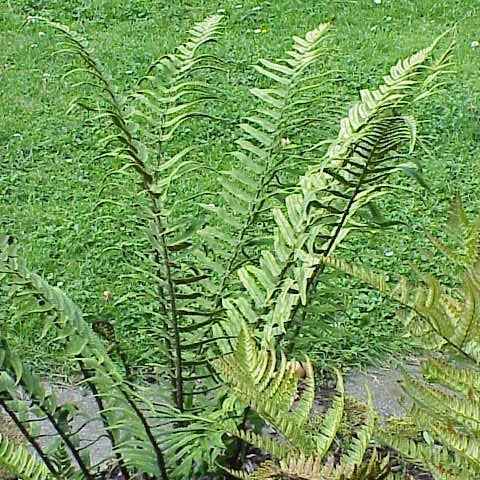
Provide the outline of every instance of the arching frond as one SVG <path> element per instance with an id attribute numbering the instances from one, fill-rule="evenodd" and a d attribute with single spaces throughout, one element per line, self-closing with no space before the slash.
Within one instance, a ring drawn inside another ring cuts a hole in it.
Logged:
<path id="1" fill-rule="evenodd" d="M 66 342 L 66 354 L 76 359 L 84 378 L 84 383 L 90 388 L 96 399 L 100 417 L 103 422 L 114 451 L 120 451 L 125 438 L 130 438 L 133 442 L 141 432 L 143 440 L 142 445 L 151 468 L 147 471 L 165 480 L 167 479 L 165 460 L 161 449 L 143 412 L 142 401 L 126 381 L 124 374 L 111 358 L 100 340 L 85 321 L 81 312 L 75 303 L 58 288 L 50 286 L 44 279 L 28 270 L 23 260 L 18 254 L 17 247 L 10 237 L 4 237 L 0 243 L 0 271 L 8 284 L 18 311 L 27 316 L 39 312 L 46 316 L 44 334 L 51 328 L 56 328 L 57 340 Z M 82 469 L 82 473 L 86 479 L 94 478 L 89 466 L 85 463 L 70 430 L 70 423 L 64 421 L 77 407 L 66 405 L 59 405 L 55 395 L 46 396 L 40 381 L 18 357 L 10 352 L 7 345 L 2 343 L 0 353 L 0 363 L 3 373 L 0 389 L 12 399 L 16 398 L 15 385 L 20 384 L 24 389 L 31 407 L 36 407 L 40 414 L 49 421 L 68 448 L 70 453 Z M 121 453 L 117 459 L 120 465 L 137 467 L 126 454 Z M 27 435 L 27 439 L 36 447 L 34 438 Z"/>
<path id="2" fill-rule="evenodd" d="M 453 279 L 454 287 L 445 287 L 434 275 L 420 273 L 421 284 L 415 287 L 405 278 L 391 285 L 384 276 L 376 274 L 359 266 L 352 265 L 330 256 L 325 263 L 371 285 L 383 294 L 401 306 L 402 310 L 400 317 L 411 336 L 422 343 L 426 349 L 460 356 L 457 364 L 435 355 L 425 361 L 422 366 L 423 379 L 405 373 L 401 386 L 414 403 L 410 416 L 417 429 L 393 428 L 379 438 L 400 451 L 406 458 L 427 468 L 437 479 L 474 478 L 480 474 L 480 412 L 479 408 L 480 390 L 480 335 L 480 301 L 479 220 L 469 221 L 463 209 L 460 199 L 456 196 L 453 201 L 448 225 L 455 238 L 462 243 L 456 250 L 437 240 L 433 243 L 454 262 L 458 277 Z M 417 432 L 424 432 L 423 439 Z"/>
<path id="3" fill-rule="evenodd" d="M 450 288 L 443 285 L 432 274 L 419 273 L 422 283 L 416 287 L 404 277 L 392 285 L 386 279 L 384 275 L 373 272 L 358 265 L 352 265 L 337 258 L 331 257 L 324 261 L 329 265 L 369 284 L 402 307 L 400 318 L 412 337 L 421 342 L 424 347 L 431 350 L 438 350 L 444 347 L 452 348 L 465 357 L 478 364 L 480 360 L 480 337 L 477 326 L 480 320 L 480 263 L 477 258 L 480 245 L 478 241 L 480 229 L 477 222 L 466 224 L 467 235 L 463 235 L 464 245 L 459 247 L 458 252 L 469 252 L 461 256 L 453 249 L 440 242 L 434 244 L 442 246 L 442 251 L 449 254 L 451 260 L 459 262 L 456 269 L 459 277 L 454 281 L 460 284 L 455 288 Z M 450 220 L 455 217 L 459 207 L 455 199 Z M 476 251 L 472 247 L 473 237 L 475 239 Z M 464 265 L 467 258 L 471 260 L 470 264 Z M 460 231 L 455 229 L 457 236 Z"/>
<path id="4" fill-rule="evenodd" d="M 272 250 L 263 254 L 256 265 L 245 265 L 238 270 L 239 277 L 250 298 L 249 303 L 237 298 L 230 299 L 224 305 L 232 322 L 227 326 L 229 334 L 234 334 L 238 319 L 243 316 L 255 325 L 264 327 L 264 340 L 268 346 L 275 336 L 285 333 L 285 323 L 294 319 L 301 324 L 309 294 L 314 291 L 325 265 L 323 259 L 332 253 L 353 227 L 359 227 L 351 222 L 357 211 L 388 190 L 385 180 L 394 172 L 410 167 L 402 159 L 413 147 L 415 139 L 414 121 L 402 112 L 420 97 L 430 86 L 432 75 L 436 76 L 446 69 L 448 54 L 443 54 L 437 62 L 431 57 L 438 41 L 432 45 L 392 67 L 390 75 L 385 77 L 385 84 L 374 91 L 362 91 L 361 100 L 350 109 L 348 117 L 342 120 L 339 135 L 319 164 L 312 166 L 300 180 L 300 192 L 285 197 L 285 208 L 275 207 L 272 212 L 276 224 Z"/>
<path id="5" fill-rule="evenodd" d="M 307 100 L 313 105 L 316 101 L 316 95 L 320 96 L 321 87 L 326 81 L 324 76 L 307 76 L 307 69 L 325 54 L 324 44 L 329 24 L 322 24 L 302 37 L 294 37 L 293 49 L 287 52 L 286 58 L 275 62 L 262 59 L 255 68 L 269 85 L 263 88 L 253 88 L 249 91 L 260 103 L 258 108 L 240 124 L 242 135 L 237 141 L 238 150 L 232 152 L 233 162 L 230 169 L 221 173 L 219 181 L 222 186 L 218 203 L 203 204 L 204 208 L 215 215 L 220 224 L 207 226 L 202 233 L 207 245 L 214 246 L 216 268 L 219 272 L 221 281 L 216 294 L 217 302 L 221 307 L 221 299 L 228 286 L 235 282 L 234 272 L 258 250 L 258 245 L 266 242 L 271 233 L 265 226 L 265 213 L 279 203 L 279 192 L 283 190 L 279 182 L 292 165 L 299 162 L 295 147 L 291 142 L 295 143 L 294 125 L 307 122 L 308 109 L 299 103 L 302 91 L 308 87 L 312 93 Z"/>
<path id="6" fill-rule="evenodd" d="M 282 353 L 278 355 L 274 349 L 259 348 L 256 341 L 248 331 L 247 324 L 243 323 L 234 351 L 212 362 L 222 381 L 231 393 L 255 411 L 274 431 L 274 435 L 232 428 L 230 433 L 270 454 L 273 458 L 262 463 L 250 476 L 243 471 L 228 471 L 237 478 L 265 479 L 284 478 L 341 480 L 387 478 L 387 463 L 379 461 L 375 452 L 365 461 L 376 423 L 376 415 L 370 402 L 367 408 L 366 421 L 352 437 L 349 448 L 339 460 L 329 456 L 332 452 L 332 446 L 344 420 L 345 396 L 342 376 L 337 371 L 337 387 L 331 405 L 322 416 L 312 413 L 314 398 L 314 383 L 312 367 L 308 359 L 305 363 L 306 376 L 300 384 L 295 372 L 296 362 L 287 361 Z"/>
<path id="7" fill-rule="evenodd" d="M 299 441 L 304 451 L 312 451 L 316 448 L 314 439 L 302 433 L 307 422 L 314 401 L 314 383 L 312 367 L 308 359 L 305 365 L 307 371 L 304 388 L 301 397 L 297 399 L 299 378 L 295 375 L 296 363 L 288 361 L 282 354 L 278 360 L 274 350 L 258 349 L 256 342 L 251 336 L 245 324 L 244 324 L 239 335 L 236 348 L 232 354 L 222 356 L 213 362 L 214 367 L 220 373 L 222 379 L 240 400 L 251 407 L 270 424 L 284 435 L 293 448 L 299 448 Z M 342 412 L 341 405 L 337 405 L 339 413 L 341 418 Z"/>
<path id="8" fill-rule="evenodd" d="M 15 476 L 24 480 L 61 480 L 66 477 L 61 477 L 49 471 L 43 463 L 39 461 L 37 457 L 24 446 L 13 443 L 7 437 L 0 435 L 0 466 L 8 469 Z"/>
<path id="9" fill-rule="evenodd" d="M 214 53 L 204 50 L 205 45 L 218 39 L 222 32 L 222 16 L 214 15 L 195 25 L 188 33 L 188 40 L 169 54 L 163 55 L 150 65 L 131 93 L 123 94 L 115 85 L 110 74 L 96 57 L 87 40 L 63 25 L 40 19 L 62 34 L 66 44 L 65 50 L 80 57 L 85 65 L 68 73 L 86 77 L 75 86 L 79 89 L 95 87 L 93 93 L 74 100 L 73 104 L 95 112 L 98 120 L 107 120 L 113 129 L 113 134 L 107 133 L 103 141 L 111 149 L 101 157 L 111 157 L 121 166 L 113 171 L 108 180 L 124 178 L 125 171 L 132 168 L 140 176 L 141 206 L 136 215 L 134 229 L 141 225 L 149 245 L 136 239 L 121 246 L 123 256 L 131 272 L 128 277 L 135 280 L 136 294 L 149 305 L 156 304 L 146 312 L 151 320 L 148 329 L 155 329 L 156 341 L 149 345 L 151 362 L 165 363 L 161 359 L 168 357 L 168 373 L 172 387 L 173 400 L 181 411 L 185 408 L 185 391 L 198 386 L 197 382 L 189 380 L 208 374 L 206 356 L 199 354 L 212 339 L 202 340 L 201 332 L 211 329 L 214 302 L 210 300 L 211 292 L 203 285 L 210 274 L 208 266 L 193 261 L 192 250 L 198 241 L 197 234 L 206 221 L 190 208 L 188 200 L 173 201 L 172 189 L 188 177 L 192 178 L 206 167 L 192 156 L 198 145 L 176 146 L 171 141 L 174 136 L 178 137 L 184 125 L 199 118 L 214 119 L 207 105 L 216 99 L 214 88 L 204 80 L 206 72 L 222 69 L 222 62 Z"/>

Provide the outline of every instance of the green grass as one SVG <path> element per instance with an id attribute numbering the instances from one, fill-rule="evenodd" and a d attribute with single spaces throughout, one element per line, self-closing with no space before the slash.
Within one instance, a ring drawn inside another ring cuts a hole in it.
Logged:
<path id="1" fill-rule="evenodd" d="M 302 34 L 324 20 L 335 18 L 328 65 L 342 71 L 336 87 L 343 113 L 361 88 L 375 88 L 393 62 L 430 43 L 438 35 L 456 24 L 455 68 L 447 88 L 420 108 L 417 115 L 425 122 L 423 132 L 431 153 L 418 152 L 430 190 L 399 194 L 383 204 L 387 213 L 408 225 L 355 237 L 344 247 L 351 258 L 393 272 L 407 272 L 411 261 L 435 266 L 438 257 L 429 258 L 423 251 L 428 247 L 423 231 L 441 235 L 452 193 L 459 189 L 469 210 L 478 207 L 480 142 L 480 91 L 478 81 L 480 50 L 470 46 L 480 35 L 480 5 L 452 0 L 383 0 L 379 5 L 370 0 L 348 1 L 311 1 L 301 0 L 216 2 L 208 0 L 180 0 L 175 2 L 98 0 L 8 0 L 0 4 L 0 162 L 0 231 L 15 235 L 25 251 L 30 267 L 67 291 L 90 318 L 105 317 L 114 319 L 133 357 L 142 357 L 142 341 L 138 328 L 142 323 L 142 306 L 133 298 L 119 306 L 114 303 L 131 291 L 131 284 L 120 276 L 127 271 L 121 256 L 108 248 L 130 241 L 135 223 L 133 186 L 108 187 L 101 195 L 131 198 L 132 210 L 119 212 L 113 207 L 96 211 L 103 179 L 114 166 L 111 161 L 95 159 L 103 151 L 98 142 L 100 134 L 85 113 L 64 114 L 75 93 L 62 77 L 72 58 L 53 55 L 60 39 L 37 23 L 21 28 L 27 16 L 33 14 L 66 23 L 86 36 L 111 71 L 116 82 L 125 89 L 152 60 L 181 42 L 191 24 L 220 9 L 226 13 L 226 34 L 219 51 L 229 63 L 229 73 L 219 78 L 226 99 L 221 115 L 225 120 L 216 124 L 195 126 L 181 141 L 205 141 L 208 145 L 203 152 L 204 161 L 215 168 L 226 164 L 225 153 L 233 149 L 236 132 L 232 127 L 256 105 L 247 92 L 259 79 L 252 67 L 258 57 L 277 58 L 288 45 L 293 34 Z M 383 360 L 408 350 L 392 311 L 380 299 L 344 279 L 333 278 L 326 288 L 328 305 L 320 300 L 307 321 L 297 348 L 310 352 L 319 364 L 334 363 L 351 366 Z M 48 365 L 59 359 L 55 347 L 38 342 L 38 324 L 13 322 L 12 313 L 6 310 L 6 327 L 15 334 L 17 346 Z M 207 184 L 180 185 L 179 193 L 218 188 L 213 179 Z M 112 300 L 106 302 L 102 293 L 112 292 Z"/>

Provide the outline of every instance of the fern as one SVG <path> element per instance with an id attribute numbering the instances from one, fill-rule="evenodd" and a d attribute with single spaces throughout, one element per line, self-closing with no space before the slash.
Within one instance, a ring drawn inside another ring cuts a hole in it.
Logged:
<path id="1" fill-rule="evenodd" d="M 449 47 L 436 61 L 430 58 L 438 43 L 437 39 L 431 46 L 398 63 L 385 78 L 385 84 L 375 91 L 362 91 L 362 100 L 350 109 L 348 117 L 342 120 L 339 135 L 317 166 L 311 167 L 299 181 L 299 192 L 286 196 L 284 209 L 277 206 L 271 210 L 276 225 L 272 249 L 263 251 L 257 264 L 247 264 L 237 271 L 249 299 L 242 295 L 234 295 L 223 302 L 230 320 L 225 327 L 228 335 L 235 336 L 241 319 L 245 318 L 256 328 L 263 327 L 262 340 L 268 345 L 272 345 L 275 338 L 284 334 L 286 323 L 294 320 L 296 329 L 301 327 L 309 297 L 315 289 L 325 268 L 324 258 L 328 257 L 351 230 L 359 226 L 352 220 L 356 212 L 387 191 L 390 187 L 385 182 L 391 173 L 411 167 L 403 161 L 402 151 L 411 151 L 415 142 L 415 129 L 413 120 L 400 112 L 419 99 L 431 93 L 431 81 L 447 68 Z"/>
<path id="2" fill-rule="evenodd" d="M 21 445 L 14 444 L 7 438 L 0 434 L 0 465 L 6 468 L 16 476 L 25 480 L 60 480 L 66 477 L 61 477 L 49 471 L 43 462 L 41 462 L 27 449 Z"/>
<path id="3" fill-rule="evenodd" d="M 461 270 L 458 274 L 459 287 L 453 289 L 445 287 L 432 274 L 419 273 L 422 284 L 415 287 L 404 276 L 394 285 L 390 285 L 385 275 L 372 272 L 357 265 L 352 265 L 337 258 L 331 258 L 326 261 L 329 265 L 367 283 L 401 306 L 400 318 L 411 335 L 429 350 L 439 350 L 446 346 L 471 362 L 478 363 L 480 359 L 479 352 L 480 338 L 476 327 L 480 314 L 478 303 L 480 292 L 480 265 L 478 253 L 480 227 L 478 221 L 460 225 L 452 222 L 454 218 L 461 221 L 463 209 L 455 198 L 449 222 L 456 235 L 463 230 L 465 244 L 456 252 L 436 239 L 435 244 L 440 247 Z M 478 246 L 474 251 L 471 245 L 474 240 Z"/>
<path id="4" fill-rule="evenodd" d="M 475 478 L 480 474 L 480 412 L 478 405 L 480 394 L 479 346 L 480 340 L 478 329 L 480 318 L 480 281 L 479 242 L 480 224 L 478 218 L 471 223 L 468 219 L 457 194 L 453 200 L 447 229 L 460 244 L 456 250 L 435 239 L 434 244 L 453 261 L 458 276 L 455 288 L 444 287 L 433 275 L 419 273 L 423 283 L 415 287 L 405 278 L 401 278 L 395 285 L 390 285 L 385 276 L 331 257 L 327 260 L 328 264 L 368 283 L 402 307 L 401 318 L 410 335 L 417 340 L 428 350 L 454 354 L 460 359 L 456 364 L 441 358 L 438 354 L 430 357 L 422 365 L 423 380 L 406 374 L 401 386 L 414 402 L 410 416 L 418 430 L 412 430 L 396 426 L 380 434 L 381 439 L 400 452 L 411 461 L 421 464 L 431 472 L 436 479 Z M 418 438 L 417 431 L 423 431 L 433 441 L 425 442 Z"/>
<path id="5" fill-rule="evenodd" d="M 118 178 L 133 171 L 137 178 L 135 230 L 142 230 L 146 237 L 110 247 L 126 257 L 130 273 L 121 278 L 133 280 L 152 343 L 149 360 L 166 366 L 172 401 L 157 400 L 129 382 L 130 368 L 118 345 L 112 323 L 87 325 L 79 308 L 65 294 L 28 270 L 9 236 L 0 245 L 0 272 L 20 316 L 40 315 L 44 321 L 44 335 L 53 332 L 83 373 L 83 383 L 91 389 L 123 477 L 190 478 L 205 459 L 195 460 L 196 448 L 211 464 L 225 447 L 225 437 L 215 432 L 214 425 L 270 451 L 277 457 L 256 472 L 267 479 L 289 474 L 292 478 L 378 478 L 385 473 L 386 463 L 378 464 L 375 451 L 365 460 L 376 419 L 370 404 L 366 420 L 340 461 L 329 455 L 345 412 L 345 397 L 340 373 L 333 404 L 317 427 L 311 416 L 315 388 L 311 364 L 307 357 L 303 391 L 299 396 L 295 365 L 274 347 L 290 321 L 300 328 L 306 308 L 332 252 L 356 224 L 353 219 L 359 210 L 390 189 L 386 182 L 392 173 L 413 168 L 404 158 L 415 147 L 416 123 L 404 111 L 438 87 L 437 77 L 448 67 L 448 49 L 437 61 L 432 56 L 438 42 L 394 66 L 379 90 L 361 92 L 361 99 L 342 121 L 338 137 L 313 146 L 296 145 L 296 131 L 323 118 L 309 118 L 309 102 L 319 103 L 324 80 L 331 72 L 308 76 L 310 66 L 321 57 L 327 25 L 322 25 L 302 38 L 294 37 L 294 46 L 285 59 L 274 63 L 263 59 L 257 69 L 271 85 L 251 90 L 263 106 L 243 123 L 237 151 L 232 154 L 241 163 L 219 177 L 226 190 L 213 205 L 202 200 L 204 209 L 222 219 L 222 228 L 209 224 L 188 206 L 191 198 L 177 201 L 170 193 L 183 178 L 194 178 L 204 166 L 195 159 L 192 141 L 184 149 L 171 140 L 183 137 L 187 123 L 200 118 L 214 119 L 208 108 L 216 93 L 195 73 L 223 69 L 220 59 L 203 48 L 221 34 L 221 17 L 215 15 L 192 27 L 187 42 L 152 63 L 130 93 L 121 93 L 84 38 L 63 25 L 39 19 L 62 34 L 66 49 L 84 62 L 80 68 L 71 68 L 67 75 L 80 75 L 77 90 L 89 92 L 73 101 L 71 109 L 79 106 L 93 113 L 94 119 L 113 128 L 102 135 L 106 152 L 101 158 L 115 165 L 103 184 L 103 190 L 119 184 Z M 81 455 L 69 423 L 70 407 L 43 393 L 41 382 L 3 342 L 0 351 L 2 404 L 53 474 L 71 476 L 65 450 L 74 457 L 84 478 L 96 478 L 93 469 Z M 211 378 L 212 365 L 241 402 L 255 409 L 281 436 L 281 442 L 235 426 L 230 409 L 215 412 L 211 395 L 200 395 L 219 387 Z M 16 384 L 26 392 L 26 405 L 51 422 L 61 440 L 54 465 L 16 412 Z M 286 185 L 298 171 L 291 167 L 302 156 L 312 164 L 295 185 Z M 123 196 L 120 201 L 102 199 L 99 209 L 112 202 L 126 210 L 128 201 Z M 111 354 L 119 355 L 122 366 L 113 361 Z M 130 292 L 116 304 L 128 302 Z M 208 363 L 220 351 L 224 355 Z"/>
<path id="6" fill-rule="evenodd" d="M 386 463 L 377 463 L 376 452 L 372 453 L 376 460 L 369 462 L 364 460 L 376 425 L 376 416 L 370 401 L 365 424 L 359 428 L 352 440 L 351 445 L 338 462 L 329 456 L 336 436 L 344 419 L 345 395 L 342 377 L 337 371 L 337 385 L 332 404 L 319 422 L 312 412 L 315 394 L 315 385 L 312 366 L 308 358 L 305 362 L 306 375 L 299 392 L 299 377 L 295 374 L 296 362 L 287 361 L 282 352 L 277 362 L 277 352 L 273 349 L 259 348 L 249 332 L 247 325 L 243 322 L 234 352 L 217 359 L 213 364 L 229 391 L 242 402 L 252 408 L 275 432 L 274 437 L 240 429 L 234 429 L 229 432 L 271 454 L 277 460 L 266 460 L 251 476 L 241 471 L 228 471 L 239 478 L 266 479 L 282 478 L 337 479 L 360 479 L 387 478 L 379 476 L 387 473 Z"/>

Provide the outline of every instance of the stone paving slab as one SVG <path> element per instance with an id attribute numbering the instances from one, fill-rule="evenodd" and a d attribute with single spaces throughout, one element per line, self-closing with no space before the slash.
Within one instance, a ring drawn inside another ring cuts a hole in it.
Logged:
<path id="1" fill-rule="evenodd" d="M 405 416 L 405 407 L 400 404 L 399 399 L 405 396 L 399 383 L 403 376 L 401 369 L 387 368 L 370 368 L 365 372 L 355 372 L 347 374 L 345 378 L 345 388 L 347 393 L 364 402 L 368 401 L 367 386 L 371 394 L 374 406 L 378 412 L 382 421 L 392 416 Z M 421 374 L 420 364 L 419 361 L 410 361 L 404 365 L 405 370 L 410 374 L 416 376 Z"/>

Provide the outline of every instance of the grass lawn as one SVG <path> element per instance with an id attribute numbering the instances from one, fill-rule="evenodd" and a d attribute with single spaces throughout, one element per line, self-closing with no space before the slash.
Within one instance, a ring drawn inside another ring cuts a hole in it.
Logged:
<path id="1" fill-rule="evenodd" d="M 220 123 L 195 127 L 180 140 L 188 144 L 189 138 L 208 144 L 202 154 L 207 165 L 217 168 L 232 160 L 224 154 L 232 150 L 238 131 L 231 127 L 256 106 L 247 89 L 260 81 L 252 66 L 258 57 L 274 59 L 280 57 L 294 34 L 301 35 L 321 22 L 334 18 L 328 64 L 341 72 L 337 86 L 339 119 L 361 88 L 374 88 L 393 63 L 428 44 L 446 29 L 456 26 L 455 69 L 446 88 L 419 108 L 417 115 L 424 122 L 421 133 L 428 148 L 418 153 L 430 191 L 403 192 L 390 199 L 383 206 L 388 215 L 404 221 L 406 225 L 353 237 L 345 246 L 350 257 L 391 272 L 408 272 L 410 261 L 435 267 L 439 260 L 426 254 L 425 231 L 441 236 L 452 192 L 460 190 L 467 209 L 478 213 L 480 141 L 480 86 L 479 82 L 480 48 L 472 47 L 472 42 L 480 39 L 480 4 L 455 0 L 309 1 L 305 0 L 249 1 L 178 0 L 174 1 L 132 0 L 7 0 L 0 3 L 0 199 L 0 232 L 13 234 L 25 250 L 30 267 L 64 289 L 81 306 L 88 318 L 113 318 L 132 357 L 147 362 L 142 344 L 142 307 L 123 276 L 127 271 L 121 250 L 113 248 L 131 243 L 136 231 L 133 184 L 107 186 L 105 179 L 115 166 L 113 160 L 96 158 L 104 151 L 98 141 L 102 133 L 84 112 L 65 113 L 76 93 L 63 76 L 72 58 L 52 55 L 59 48 L 59 39 L 38 22 L 21 27 L 28 15 L 39 15 L 69 25 L 90 39 L 98 57 L 106 63 L 119 87 L 126 87 L 160 54 L 168 52 L 185 39 L 185 31 L 196 21 L 218 11 L 226 14 L 226 32 L 219 49 L 230 69 L 220 79 L 226 102 L 217 116 L 224 118 Z M 316 361 L 352 366 L 383 360 L 408 350 L 391 308 L 365 289 L 337 276 L 322 288 L 329 301 L 327 306 L 321 296 L 303 331 L 297 347 L 310 353 Z M 37 341 L 41 326 L 34 322 L 18 324 L 7 307 L 0 307 L 6 314 L 0 325 L 14 335 L 17 346 L 42 363 L 42 369 L 59 359 L 54 346 Z M 94 208 L 102 197 L 131 199 L 132 208 Z M 177 195 L 218 188 L 213 179 L 205 183 L 178 185 Z M 112 294 L 107 302 L 105 291 Z"/>

